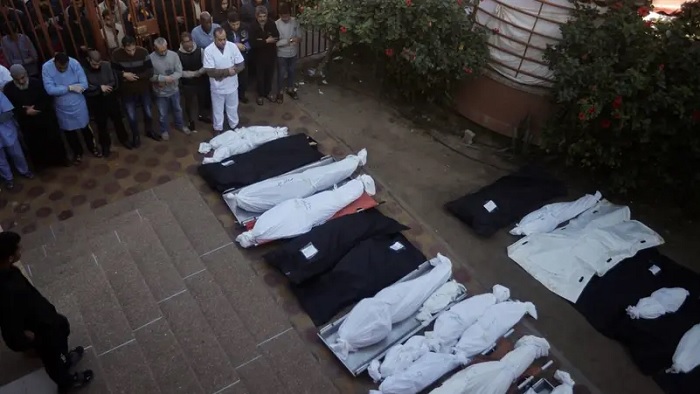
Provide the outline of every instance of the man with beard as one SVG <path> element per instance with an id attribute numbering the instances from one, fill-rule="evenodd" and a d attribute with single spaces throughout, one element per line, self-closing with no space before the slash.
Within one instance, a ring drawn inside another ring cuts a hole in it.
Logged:
<path id="1" fill-rule="evenodd" d="M 169 135 L 170 125 L 168 119 L 168 115 L 172 112 L 175 129 L 186 135 L 190 135 L 191 131 L 184 124 L 179 89 L 179 81 L 182 76 L 182 65 L 179 57 L 175 52 L 168 49 L 167 39 L 159 37 L 153 41 L 155 49 L 150 56 L 154 71 L 151 80 L 156 103 L 159 111 L 159 120 L 161 132 L 161 138 L 166 141 L 170 139 Z"/>
<path id="2" fill-rule="evenodd" d="M 248 64 L 248 55 L 251 48 L 249 40 L 248 28 L 242 27 L 239 15 L 235 12 L 231 12 L 228 16 L 227 22 L 224 28 L 227 33 L 227 39 L 237 46 L 244 58 L 245 63 Z M 239 101 L 244 104 L 249 102 L 246 95 L 248 84 L 248 67 L 245 67 L 238 76 L 238 84 L 239 82 L 238 93 Z"/>
<path id="3" fill-rule="evenodd" d="M 204 56 L 203 65 L 210 79 L 211 87 L 211 98 L 213 110 L 213 131 L 216 136 L 223 131 L 224 111 L 227 115 L 229 127 L 234 130 L 237 126 L 239 121 L 238 112 L 238 81 L 237 74 L 245 68 L 244 59 L 237 46 L 228 41 L 225 30 L 219 27 L 215 31 L 215 41 L 204 50 Z"/>
<path id="4" fill-rule="evenodd" d="M 125 148 L 132 149 L 122 118 L 120 104 L 114 91 L 116 89 L 117 81 L 116 76 L 109 62 L 103 61 L 99 52 L 94 50 L 89 52 L 88 57 L 88 66 L 86 69 L 86 74 L 88 82 L 88 87 L 85 92 L 90 110 L 96 121 L 103 155 L 108 158 L 111 153 L 111 138 L 107 126 L 107 121 L 111 120 L 114 126 L 118 139 Z"/>
<path id="5" fill-rule="evenodd" d="M 259 5 L 256 9 L 256 22 L 251 25 L 250 32 L 250 41 L 253 49 L 251 54 L 254 66 L 257 82 L 257 89 L 258 97 L 256 101 L 257 105 L 262 105 L 266 96 L 270 102 L 276 102 L 277 96 L 271 94 L 272 90 L 272 83 L 277 55 L 277 43 L 280 37 L 276 24 L 268 18 L 268 12 L 266 8 Z"/>
<path id="6" fill-rule="evenodd" d="M 53 166 L 63 166 L 68 164 L 66 151 L 57 125 L 57 120 L 52 105 L 52 99 L 46 92 L 40 80 L 28 77 L 28 73 L 22 65 L 14 65 L 9 69 L 13 80 L 4 87 L 4 93 L 13 105 L 15 117 L 22 131 L 29 156 L 37 171 Z"/>
<path id="7" fill-rule="evenodd" d="M 79 164 L 82 160 L 83 148 L 78 134 L 82 134 L 87 147 L 95 157 L 103 157 L 96 146 L 94 137 L 89 125 L 89 114 L 85 98 L 82 94 L 88 86 L 86 75 L 80 63 L 75 59 L 69 57 L 64 53 L 59 52 L 50 60 L 43 65 L 42 70 L 43 83 L 47 93 L 54 97 L 54 107 L 58 120 L 58 125 L 64 132 L 74 156 L 74 163 Z"/>

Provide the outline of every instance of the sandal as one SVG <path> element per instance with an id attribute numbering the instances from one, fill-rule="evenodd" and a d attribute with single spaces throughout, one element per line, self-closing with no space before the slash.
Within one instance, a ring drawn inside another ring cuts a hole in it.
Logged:
<path id="1" fill-rule="evenodd" d="M 287 90 L 287 94 L 294 100 L 298 100 L 298 98 L 299 98 L 297 93 L 296 90 Z"/>
<path id="2" fill-rule="evenodd" d="M 257 105 L 261 106 L 265 103 L 264 102 L 263 98 L 257 98 L 256 101 Z"/>
<path id="3" fill-rule="evenodd" d="M 276 96 L 272 94 L 269 94 L 267 98 L 269 101 L 274 103 L 276 99 Z"/>
<path id="4" fill-rule="evenodd" d="M 100 158 L 104 156 L 102 154 L 99 150 L 95 148 L 92 152 L 95 157 Z"/>
<path id="5" fill-rule="evenodd" d="M 283 104 L 284 100 L 284 95 L 282 93 L 278 93 L 276 97 L 276 98 L 275 102 L 278 104 Z"/>

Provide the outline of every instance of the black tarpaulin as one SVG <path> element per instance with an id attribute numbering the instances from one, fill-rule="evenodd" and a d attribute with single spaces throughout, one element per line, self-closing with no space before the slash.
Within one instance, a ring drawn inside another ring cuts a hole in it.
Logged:
<path id="1" fill-rule="evenodd" d="M 322 275 L 307 281 L 300 285 L 291 285 L 292 292 L 295 294 L 301 305 L 317 326 L 327 322 L 342 309 L 364 298 L 374 296 L 377 292 L 399 280 L 428 259 L 401 234 L 375 236 L 361 241 L 340 259 L 333 269 Z"/>
<path id="2" fill-rule="evenodd" d="M 633 257 L 624 260 L 602 277 L 594 277 L 584 290 L 574 307 L 600 332 L 624 345 L 635 363 L 644 374 L 652 375 L 666 393 L 691 393 L 690 389 L 697 390 L 697 384 L 700 380 L 700 372 L 697 368 L 689 374 L 668 374 L 664 371 L 672 365 L 672 357 L 681 338 L 689 329 L 700 322 L 700 274 L 693 271 L 675 262 L 653 248 L 641 251 Z M 636 305 L 639 300 L 664 287 L 668 288 L 679 287 L 686 289 L 690 294 L 678 311 L 664 315 L 655 319 L 631 319 L 626 312 L 626 308 L 631 305 Z"/>
<path id="3" fill-rule="evenodd" d="M 198 171 L 200 175 L 212 189 L 222 192 L 232 188 L 239 188 L 280 175 L 318 160 L 324 156 L 312 144 L 311 140 L 305 134 L 296 134 L 271 141 L 261 145 L 255 149 L 245 153 L 232 156 L 217 163 L 210 163 L 199 166 Z"/>
<path id="4" fill-rule="evenodd" d="M 299 284 L 309 279 L 331 270 L 344 255 L 362 240 L 379 235 L 388 235 L 398 233 L 409 228 L 386 216 L 375 209 L 365 211 L 340 217 L 329 221 L 313 229 L 309 232 L 293 239 L 273 251 L 266 253 L 263 257 L 267 263 L 277 268 L 294 284 Z"/>
<path id="5" fill-rule="evenodd" d="M 562 182 L 555 179 L 543 170 L 533 166 L 526 166 L 514 173 L 503 177 L 474 193 L 468 194 L 456 200 L 446 203 L 445 207 L 448 211 L 470 227 L 478 234 L 486 237 L 490 236 L 503 227 L 515 222 L 527 214 L 539 208 L 550 200 L 565 195 L 566 187 Z"/>

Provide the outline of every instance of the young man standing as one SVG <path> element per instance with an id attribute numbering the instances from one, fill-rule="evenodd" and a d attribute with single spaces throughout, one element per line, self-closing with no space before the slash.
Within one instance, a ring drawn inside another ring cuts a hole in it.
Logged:
<path id="1" fill-rule="evenodd" d="M 87 79 L 84 70 L 77 60 L 69 57 L 64 53 L 59 52 L 50 60 L 45 63 L 42 68 L 43 83 L 46 91 L 49 95 L 54 97 L 54 106 L 59 126 L 65 133 L 66 138 L 74 156 L 74 162 L 78 165 L 82 160 L 83 149 L 78 133 L 82 133 L 86 145 L 95 157 L 103 157 L 96 146 L 95 139 L 89 124 L 89 115 L 86 100 L 82 93 L 88 88 Z"/>
<path id="2" fill-rule="evenodd" d="M 166 141 L 170 139 L 169 130 L 168 114 L 172 112 L 176 129 L 182 132 L 186 135 L 190 135 L 191 131 L 184 124 L 183 115 L 180 100 L 179 85 L 179 81 L 182 75 L 182 65 L 179 57 L 174 51 L 168 50 L 167 41 L 162 37 L 158 37 L 154 42 L 155 51 L 150 55 L 154 71 L 154 75 L 151 78 L 154 93 L 156 97 L 156 101 L 159 111 L 159 119 L 161 131 L 161 138 Z"/>
<path id="3" fill-rule="evenodd" d="M 120 89 L 128 120 L 132 133 L 132 147 L 140 147 L 140 136 L 136 116 L 136 106 L 140 103 L 143 111 L 145 131 L 147 136 L 157 141 L 161 140 L 160 136 L 154 133 L 152 118 L 150 86 L 150 79 L 153 75 L 153 67 L 147 50 L 142 47 L 137 47 L 135 37 L 127 36 L 122 39 L 122 47 L 113 52 L 112 59 L 115 69 L 120 77 Z"/>
<path id="4" fill-rule="evenodd" d="M 272 82 L 277 54 L 277 50 L 276 43 L 279 39 L 279 33 L 275 23 L 268 19 L 268 13 L 267 8 L 259 5 L 256 9 L 256 21 L 251 28 L 250 33 L 250 39 L 253 50 L 252 52 L 253 62 L 256 68 L 257 89 L 258 97 L 256 101 L 257 105 L 263 105 L 265 96 L 274 103 L 276 97 L 271 94 L 272 90 Z"/>
<path id="5" fill-rule="evenodd" d="M 96 121 L 102 153 L 106 157 L 111 156 L 111 139 L 110 134 L 107 128 L 107 121 L 111 120 L 118 138 L 122 145 L 127 149 L 132 149 L 122 118 L 122 114 L 120 104 L 114 91 L 117 86 L 117 78 L 109 62 L 102 61 L 100 52 L 93 50 L 88 53 L 88 67 L 86 67 L 86 74 L 88 82 L 88 87 L 85 92 L 90 110 Z"/>
<path id="6" fill-rule="evenodd" d="M 282 3 L 279 8 L 279 14 L 280 18 L 275 22 L 280 36 L 277 46 L 278 81 L 278 89 L 277 102 L 283 101 L 285 74 L 287 78 L 286 91 L 289 96 L 294 100 L 298 99 L 297 91 L 294 85 L 295 81 L 296 65 L 298 54 L 298 48 L 301 41 L 301 31 L 297 20 L 291 16 L 291 11 L 288 3 Z"/>
<path id="7" fill-rule="evenodd" d="M 237 76 L 245 67 L 243 56 L 237 46 L 227 40 L 226 32 L 221 28 L 216 28 L 215 33 L 215 41 L 204 50 L 204 59 L 203 63 L 206 73 L 210 77 L 211 89 L 211 96 L 213 111 L 213 130 L 215 135 L 220 134 L 223 130 L 224 111 L 227 115 L 229 127 L 234 130 L 238 123 L 238 80 Z"/>
<path id="8" fill-rule="evenodd" d="M 178 55 L 182 64 L 183 72 L 181 80 L 181 91 L 183 96 L 184 108 L 187 117 L 189 128 L 192 132 L 196 132 L 195 120 L 197 120 L 197 113 L 200 118 L 206 117 L 207 103 L 210 99 L 208 96 L 208 90 L 209 81 L 205 73 L 203 65 L 203 48 L 199 48 L 195 42 L 193 41 L 189 32 L 182 32 L 180 39 L 180 47 L 178 51 Z M 195 112 L 195 100 L 197 103 L 196 108 L 198 112 Z"/>
<path id="9" fill-rule="evenodd" d="M 38 353 L 50 378 L 57 384 L 60 393 L 65 393 L 72 389 L 77 389 L 90 383 L 93 377 L 93 371 L 87 370 L 71 374 L 69 370 L 81 360 L 84 352 L 83 346 L 68 351 L 68 337 L 70 333 L 70 326 L 66 317 L 58 313 L 53 305 L 31 284 L 14 264 L 19 261 L 21 254 L 21 237 L 16 232 L 0 232 L 0 329 L 6 345 L 13 351 L 21 352 L 33 349 Z"/>
<path id="10" fill-rule="evenodd" d="M 4 94 L 0 91 L 0 173 L 5 183 L 7 189 L 14 189 L 13 175 L 12 170 L 6 156 L 8 154 L 17 170 L 24 176 L 28 178 L 33 178 L 33 174 L 30 171 L 20 144 L 16 122 L 13 115 L 14 107 Z"/>
<path id="11" fill-rule="evenodd" d="M 243 55 L 245 63 L 248 66 L 249 52 L 251 48 L 249 40 L 249 34 L 247 29 L 241 25 L 240 17 L 236 12 L 228 13 L 227 26 L 223 28 L 226 30 L 228 40 L 236 45 Z M 239 101 L 245 104 L 248 102 L 246 95 L 248 84 L 248 68 L 247 66 L 238 76 L 238 84 L 239 82 L 238 93 Z"/>

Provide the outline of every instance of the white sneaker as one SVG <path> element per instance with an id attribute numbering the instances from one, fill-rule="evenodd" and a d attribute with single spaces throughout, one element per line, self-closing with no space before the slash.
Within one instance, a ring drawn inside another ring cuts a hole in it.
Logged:
<path id="1" fill-rule="evenodd" d="M 186 135 L 190 135 L 192 134 L 192 130 L 191 130 L 186 126 L 184 126 L 181 131 Z"/>
<path id="2" fill-rule="evenodd" d="M 164 141 L 168 141 L 170 138 L 170 136 L 168 132 L 163 132 L 161 135 L 162 140 Z"/>

